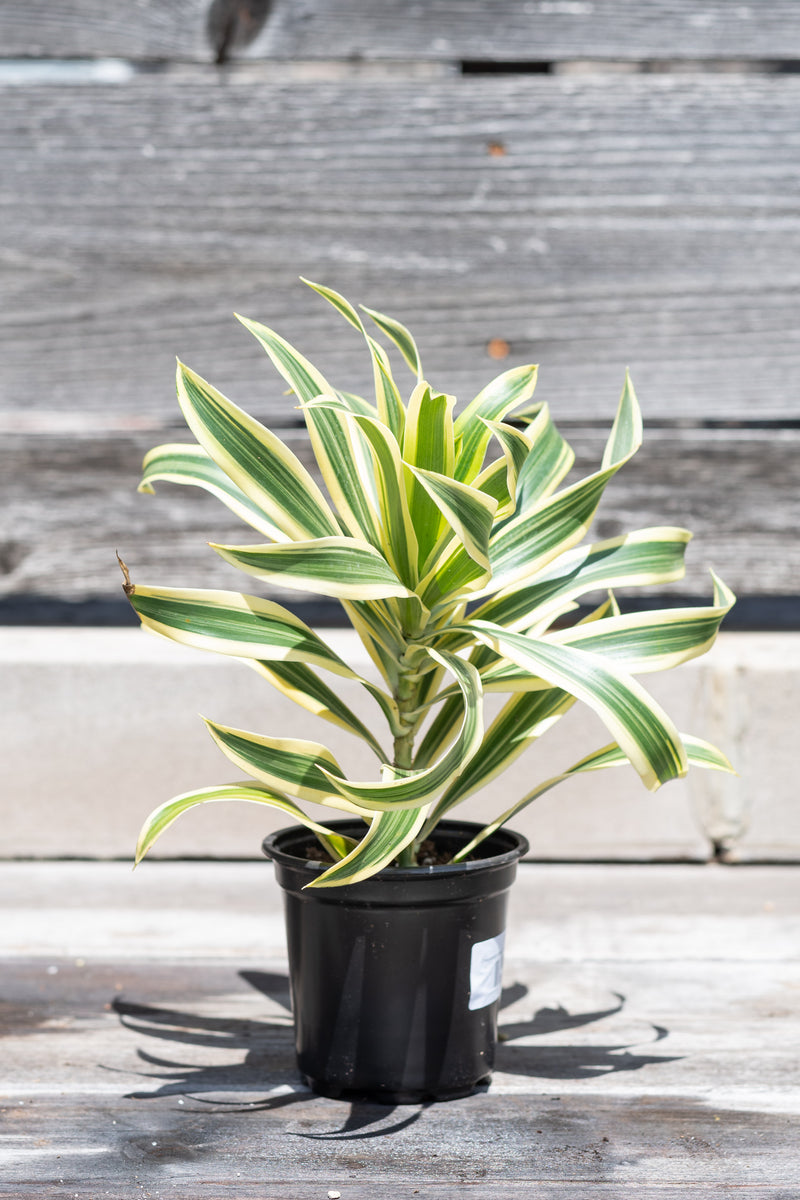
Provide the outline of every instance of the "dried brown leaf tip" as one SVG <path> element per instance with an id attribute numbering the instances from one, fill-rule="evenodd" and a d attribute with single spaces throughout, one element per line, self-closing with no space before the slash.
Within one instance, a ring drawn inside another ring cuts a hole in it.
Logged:
<path id="1" fill-rule="evenodd" d="M 119 554 L 119 553 L 115 551 L 117 559 L 124 577 L 123 590 L 127 596 L 131 596 L 134 592 L 135 588 L 131 581 L 130 574 L 126 564 Z"/>

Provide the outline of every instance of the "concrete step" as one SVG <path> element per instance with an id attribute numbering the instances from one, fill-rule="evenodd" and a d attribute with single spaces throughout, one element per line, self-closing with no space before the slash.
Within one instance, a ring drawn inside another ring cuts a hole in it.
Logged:
<path id="1" fill-rule="evenodd" d="M 7 628 L 0 630 L 0 743 L 3 747 L 3 805 L 2 856 L 130 857 L 141 822 L 150 810 L 173 795 L 207 784 L 226 782 L 238 775 L 211 741 L 198 714 L 259 732 L 310 738 L 328 744 L 353 778 L 375 776 L 375 760 L 353 738 L 291 704 L 240 662 L 180 647 L 135 629 Z M 722 634 L 711 654 L 668 673 L 645 677 L 644 682 L 683 729 L 713 741 L 725 750 L 739 770 L 739 778 L 698 770 L 651 796 L 629 768 L 600 773 L 560 786 L 518 816 L 513 824 L 530 838 L 533 857 L 540 859 L 707 859 L 717 843 L 743 859 L 790 860 L 800 858 L 800 808 L 795 799 L 794 729 L 800 706 L 800 634 Z M 608 733 L 592 713 L 577 705 L 545 738 L 524 753 L 510 770 L 461 807 L 464 818 L 489 820 L 536 784 L 608 741 Z M 281 815 L 243 804 L 215 804 L 181 818 L 160 840 L 157 851 L 164 856 L 258 857 L 264 834 L 287 823 Z M 351 631 L 329 630 L 322 633 L 339 653 L 365 674 L 372 667 Z M 356 686 L 338 680 L 342 696 L 366 720 L 373 721 L 377 711 Z"/>

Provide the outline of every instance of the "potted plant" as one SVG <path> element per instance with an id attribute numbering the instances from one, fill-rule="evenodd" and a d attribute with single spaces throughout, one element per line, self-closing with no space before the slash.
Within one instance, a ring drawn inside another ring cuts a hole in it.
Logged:
<path id="1" fill-rule="evenodd" d="M 681 733 L 635 676 L 672 667 L 708 650 L 734 596 L 716 576 L 711 606 L 621 614 L 611 588 L 664 584 L 682 577 L 689 532 L 673 527 L 647 528 L 594 543 L 584 541 L 606 484 L 641 444 L 641 418 L 631 381 L 627 377 L 599 470 L 562 487 L 575 458 L 543 403 L 531 403 L 538 368 L 524 364 L 502 373 L 456 415 L 455 400 L 426 383 L 415 341 L 404 325 L 370 309 L 363 310 L 409 365 L 415 380 L 405 403 L 384 346 L 368 332 L 359 313 L 337 292 L 311 284 L 367 340 L 376 394 L 368 400 L 337 390 L 285 340 L 263 325 L 243 319 L 292 390 L 306 423 L 324 489 L 279 438 L 181 363 L 176 374 L 179 404 L 196 443 L 159 446 L 146 456 L 140 491 L 151 492 L 156 481 L 193 484 L 209 490 L 257 533 L 239 545 L 211 545 L 222 558 L 255 579 L 338 599 L 375 665 L 375 680 L 362 677 L 288 608 L 252 594 L 134 584 L 123 561 L 126 593 L 144 626 L 175 641 L 242 659 L 297 704 L 365 742 L 377 757 L 376 778 L 348 780 L 331 749 L 318 742 L 205 722 L 223 753 L 251 779 L 183 794 L 154 809 L 140 832 L 137 863 L 178 815 L 201 803 L 238 799 L 282 809 L 297 823 L 264 842 L 284 890 L 299 1066 L 313 1087 L 324 1094 L 365 1094 L 393 1101 L 464 1095 L 491 1074 L 507 891 L 527 842 L 504 825 L 536 798 L 571 776 L 630 763 L 651 791 L 695 766 L 731 770 L 724 755 L 704 741 Z M 498 775 L 579 700 L 592 707 L 612 738 L 554 778 L 543 779 L 481 826 L 448 820 L 456 805 Z M 336 677 L 356 681 L 375 701 L 376 727 L 366 725 L 335 692 Z M 485 723 L 483 697 L 489 691 L 508 695 L 499 715 Z M 303 801 L 339 813 L 338 821 L 321 821 L 301 807 Z M 601 589 L 606 599 L 586 613 L 578 602 Z"/>

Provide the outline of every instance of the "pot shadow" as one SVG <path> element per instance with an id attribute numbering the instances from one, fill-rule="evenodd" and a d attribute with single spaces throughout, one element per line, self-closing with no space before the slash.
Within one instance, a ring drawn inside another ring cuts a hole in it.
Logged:
<path id="1" fill-rule="evenodd" d="M 110 1004 L 125 1029 L 158 1043 L 231 1052 L 238 1061 L 216 1064 L 179 1061 L 139 1047 L 136 1052 L 145 1069 L 137 1073 L 156 1087 L 128 1092 L 126 1099 L 149 1100 L 173 1096 L 190 1099 L 210 1112 L 246 1113 L 276 1110 L 317 1098 L 310 1088 L 298 1081 L 288 983 L 286 975 L 242 970 L 238 976 L 250 987 L 268 997 L 281 1010 L 273 1016 L 259 1020 L 201 1015 L 173 1008 L 137 1003 L 116 996 Z M 620 1071 L 634 1071 L 646 1065 L 675 1061 L 674 1057 L 631 1052 L 630 1045 L 513 1045 L 516 1040 L 564 1031 L 602 1021 L 622 1011 L 626 997 L 614 992 L 616 1003 L 611 1007 L 573 1014 L 562 1007 L 538 1009 L 529 1019 L 500 1024 L 495 1068 L 498 1072 L 547 1079 L 585 1079 Z M 396 1133 L 417 1121 L 432 1102 L 419 1103 L 409 1115 L 387 1124 L 398 1106 L 352 1099 L 349 1114 L 340 1129 L 317 1134 L 297 1132 L 296 1136 L 321 1140 L 363 1139 Z M 504 989 L 500 1001 L 501 1011 L 525 998 L 529 990 L 519 983 Z M 667 1029 L 652 1025 L 654 1043 L 667 1036 Z M 257 1099 L 244 1099 L 246 1093 L 255 1093 Z M 271 1081 L 265 1092 L 264 1079 Z"/>
<path id="2" fill-rule="evenodd" d="M 136 1055 L 148 1069 L 138 1073 L 145 1079 L 158 1082 L 155 1088 L 127 1092 L 125 1099 L 150 1100 L 173 1096 L 189 1099 L 209 1112 L 246 1113 L 276 1110 L 317 1098 L 310 1088 L 298 1080 L 295 1059 L 294 1039 L 287 976 L 257 971 L 240 971 L 241 979 L 285 1010 L 270 1019 L 260 1020 L 205 1016 L 166 1007 L 135 1003 L 116 996 L 110 1003 L 122 1026 L 131 1032 L 173 1045 L 245 1053 L 243 1060 L 218 1065 L 190 1063 L 162 1057 L 140 1047 Z M 297 1132 L 295 1136 L 324 1140 L 373 1138 L 395 1133 L 414 1123 L 430 1105 L 424 1102 L 399 1120 L 390 1121 L 398 1106 L 354 1100 L 341 1129 L 315 1134 Z M 245 1093 L 257 1093 L 258 1099 L 244 1099 Z M 264 1091 L 265 1076 L 272 1084 Z"/>

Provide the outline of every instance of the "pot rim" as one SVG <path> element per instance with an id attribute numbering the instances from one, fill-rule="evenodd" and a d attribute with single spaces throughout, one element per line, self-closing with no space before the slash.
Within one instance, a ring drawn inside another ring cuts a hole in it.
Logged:
<path id="1" fill-rule="evenodd" d="M 489 835 L 486 841 L 489 845 L 495 840 L 504 840 L 507 846 L 499 852 L 465 862 L 407 867 L 385 867 L 370 879 L 390 882 L 409 882 L 433 876 L 438 878 L 463 875 L 470 872 L 491 870 L 515 864 L 529 852 L 529 841 L 524 835 L 502 826 Z M 313 838 L 313 831 L 298 823 L 275 831 L 263 838 L 262 851 L 266 857 L 285 866 L 308 870 L 309 874 L 318 875 L 330 865 L 303 858 L 289 852 L 278 844 L 281 839 L 300 837 Z M 465 843 L 486 827 L 484 823 L 445 819 L 435 828 L 452 834 L 463 833 Z M 354 818 L 329 822 L 327 827 L 336 832 L 345 833 L 353 829 L 361 830 L 363 824 Z"/>

